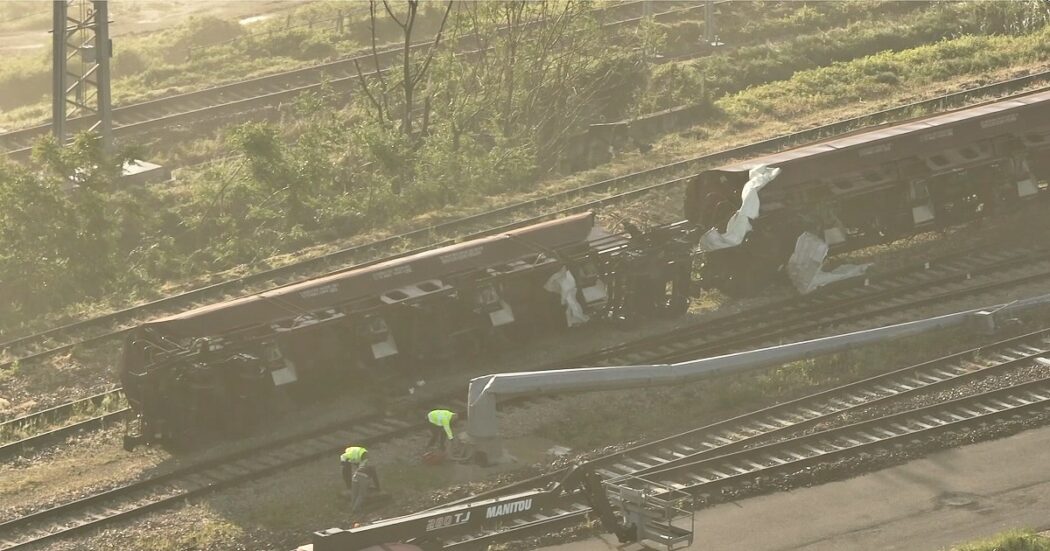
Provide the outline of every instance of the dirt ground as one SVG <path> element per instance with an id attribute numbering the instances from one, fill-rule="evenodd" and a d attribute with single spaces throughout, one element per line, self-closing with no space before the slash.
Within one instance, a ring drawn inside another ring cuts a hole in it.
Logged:
<path id="1" fill-rule="evenodd" d="M 124 35 L 148 33 L 172 27 L 193 16 L 211 16 L 239 20 L 244 26 L 260 20 L 267 15 L 293 8 L 300 3 L 295 0 L 221 0 L 205 2 L 200 0 L 117 0 L 110 2 L 111 36 L 116 37 Z M 20 15 L 5 21 L 0 19 L 0 55 L 16 55 L 50 51 L 51 3 L 37 0 L 4 0 L 19 8 Z"/>

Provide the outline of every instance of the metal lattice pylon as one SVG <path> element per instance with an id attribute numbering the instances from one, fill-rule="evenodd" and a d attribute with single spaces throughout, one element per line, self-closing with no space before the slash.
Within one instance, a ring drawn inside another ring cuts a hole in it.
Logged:
<path id="1" fill-rule="evenodd" d="M 104 146 L 108 149 L 112 142 L 112 129 L 110 83 L 110 60 L 112 49 L 108 28 L 108 0 L 53 0 L 53 133 L 58 144 L 64 144 L 70 121 L 74 118 L 86 117 L 84 128 L 98 132 L 102 138 Z"/>

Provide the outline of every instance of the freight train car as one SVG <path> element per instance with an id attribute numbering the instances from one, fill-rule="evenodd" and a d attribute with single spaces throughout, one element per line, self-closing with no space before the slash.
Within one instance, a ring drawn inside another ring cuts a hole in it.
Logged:
<path id="1" fill-rule="evenodd" d="M 632 229 L 627 236 L 611 234 L 597 227 L 591 214 L 574 216 L 332 275 L 149 322 L 128 335 L 120 372 L 127 396 L 138 417 L 138 428 L 128 441 L 168 439 L 208 426 L 240 431 L 262 417 L 287 395 L 311 396 L 310 387 L 353 387 L 382 373 L 437 369 L 442 361 L 529 340 L 533 333 L 597 319 L 633 319 L 685 311 L 695 244 L 700 232 L 720 232 L 741 205 L 750 170 L 765 166 L 780 170 L 758 193 L 760 206 L 741 244 L 703 252 L 702 285 L 745 291 L 765 282 L 787 261 L 803 231 L 819 236 L 834 251 L 860 247 L 1009 210 L 1046 196 L 1050 169 L 1050 92 L 1041 92 L 858 132 L 847 136 L 727 165 L 698 174 L 686 185 L 685 220 L 644 233 Z"/>
<path id="2" fill-rule="evenodd" d="M 760 211 L 744 244 L 705 254 L 705 284 L 716 283 L 739 289 L 750 289 L 786 262 L 803 230 L 822 237 L 833 251 L 856 248 L 970 220 L 988 213 L 1008 210 L 1047 194 L 1046 180 L 1050 179 L 1050 92 L 1041 92 L 859 132 L 851 135 L 731 164 L 696 175 L 687 186 L 685 216 L 700 228 L 722 228 L 741 205 L 741 194 L 752 169 L 765 165 L 781 172 L 759 192 Z"/>
<path id="3" fill-rule="evenodd" d="M 416 376 L 443 367 L 442 361 L 470 356 L 484 349 L 521 343 L 541 330 L 581 324 L 593 319 L 632 318 L 685 312 L 689 289 L 693 243 L 689 226 L 683 222 L 628 236 L 611 234 L 596 225 L 593 214 L 586 213 L 358 268 L 148 322 L 128 335 L 120 369 L 125 392 L 138 419 L 125 444 L 190 437 L 204 427 L 240 432 L 271 413 L 278 402 L 314 395 L 312 388 L 354 388 L 379 375 L 401 372 Z"/>

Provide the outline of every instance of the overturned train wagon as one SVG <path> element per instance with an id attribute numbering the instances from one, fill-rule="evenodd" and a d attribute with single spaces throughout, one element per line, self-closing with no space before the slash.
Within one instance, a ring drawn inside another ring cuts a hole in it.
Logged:
<path id="1" fill-rule="evenodd" d="M 705 255 L 705 283 L 733 281 L 747 288 L 783 265 L 791 254 L 798 236 L 807 230 L 825 241 L 832 251 L 842 251 L 891 240 L 930 229 L 961 223 L 989 213 L 1017 208 L 1047 194 L 1047 182 L 1050 178 L 1050 92 L 1040 92 L 866 130 L 842 137 L 736 163 L 703 172 L 688 182 L 684 215 L 700 227 L 722 229 L 741 205 L 741 195 L 752 169 L 762 166 L 781 169 L 778 175 L 758 192 L 760 209 L 744 244 Z"/>
<path id="2" fill-rule="evenodd" d="M 585 213 L 338 273 L 147 322 L 128 335 L 120 369 L 124 389 L 137 419 L 125 441 L 127 448 L 144 441 L 180 441 L 206 428 L 238 433 L 273 412 L 278 403 L 315 395 L 315 390 L 349 389 L 381 381 L 390 375 L 421 376 L 450 359 L 524 342 L 536 332 L 585 323 L 589 320 L 683 313 L 687 304 L 693 247 L 687 223 L 677 223 L 631 237 L 612 234 L 596 225 L 594 214 Z"/>

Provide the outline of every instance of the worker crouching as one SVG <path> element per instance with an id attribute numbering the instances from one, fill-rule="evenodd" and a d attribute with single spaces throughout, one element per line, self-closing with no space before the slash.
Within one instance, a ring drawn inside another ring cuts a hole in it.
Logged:
<path id="1" fill-rule="evenodd" d="M 349 446 L 340 457 L 343 481 L 349 494 L 351 505 L 351 514 L 360 509 L 369 494 L 373 491 L 377 493 L 381 492 L 379 480 L 376 469 L 368 463 L 368 453 L 365 448 L 357 446 Z"/>
<path id="2" fill-rule="evenodd" d="M 427 451 L 435 447 L 442 452 L 445 452 L 447 444 L 453 441 L 454 435 L 452 428 L 453 424 L 457 422 L 457 414 L 449 410 L 437 409 L 429 412 L 426 416 L 430 429 L 430 438 L 427 445 Z"/>

